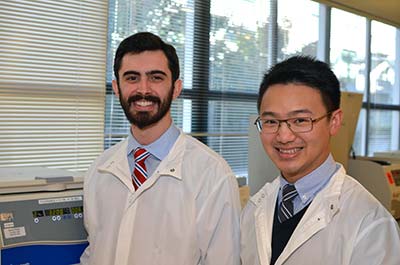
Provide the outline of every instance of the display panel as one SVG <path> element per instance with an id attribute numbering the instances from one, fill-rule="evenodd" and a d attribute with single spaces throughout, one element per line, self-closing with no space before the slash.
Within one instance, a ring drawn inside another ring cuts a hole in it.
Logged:
<path id="1" fill-rule="evenodd" d="M 83 213 L 83 206 L 78 206 L 76 207 L 71 207 L 71 213 L 74 214 L 79 213 Z"/>
<path id="2" fill-rule="evenodd" d="M 51 209 L 39 210 L 32 211 L 33 218 L 35 218 L 47 216 L 56 216 L 61 215 L 76 214 L 83 213 L 83 206 L 74 206 L 76 207 L 66 208 L 55 208 Z"/>
<path id="3" fill-rule="evenodd" d="M 45 210 L 45 215 L 48 216 L 63 215 L 70 214 L 70 208 L 57 208 L 53 209 L 49 209 Z"/>
<path id="4" fill-rule="evenodd" d="M 37 211 L 33 211 L 32 214 L 34 218 L 43 217 L 44 215 L 44 214 L 43 210 L 39 210 Z"/>

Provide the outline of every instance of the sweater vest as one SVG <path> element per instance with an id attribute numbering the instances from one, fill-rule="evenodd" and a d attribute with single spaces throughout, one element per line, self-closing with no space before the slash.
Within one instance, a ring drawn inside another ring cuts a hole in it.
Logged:
<path id="1" fill-rule="evenodd" d="M 279 222 L 278 217 L 278 202 L 275 209 L 273 225 L 272 236 L 272 246 L 271 244 L 272 252 L 270 265 L 274 265 L 276 261 L 284 249 L 291 236 L 307 209 L 309 204 L 291 218 L 282 223 Z"/>

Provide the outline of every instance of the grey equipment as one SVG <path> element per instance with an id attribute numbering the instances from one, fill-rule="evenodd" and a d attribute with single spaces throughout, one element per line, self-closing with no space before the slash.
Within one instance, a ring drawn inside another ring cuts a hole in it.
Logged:
<path id="1" fill-rule="evenodd" d="M 38 167 L 15 167 L 11 168 L 0 168 L 0 224 L 1 228 L 0 239 L 0 265 L 24 265 L 28 264 L 53 265 L 63 265 L 78 264 L 80 255 L 87 246 L 87 235 L 83 225 L 83 178 L 76 173 L 64 170 Z"/>
<path id="2" fill-rule="evenodd" d="M 389 212 L 393 215 L 395 219 L 400 219 L 400 164 L 394 164 L 384 160 L 380 160 L 375 157 L 358 157 L 355 159 L 349 159 L 349 167 L 348 171 L 350 175 L 356 179 L 380 201 Z"/>

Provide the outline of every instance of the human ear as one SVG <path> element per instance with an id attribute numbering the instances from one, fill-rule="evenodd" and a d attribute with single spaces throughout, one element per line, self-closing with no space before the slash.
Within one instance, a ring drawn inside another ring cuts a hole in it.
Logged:
<path id="1" fill-rule="evenodd" d="M 117 80 L 113 79 L 115 80 L 112 80 L 112 87 L 114 92 L 117 97 L 119 97 L 119 93 L 118 84 Z"/>
<path id="2" fill-rule="evenodd" d="M 176 99 L 180 94 L 182 90 L 182 80 L 178 79 L 177 79 L 174 84 L 173 99 Z"/>
<path id="3" fill-rule="evenodd" d="M 337 134 L 339 131 L 342 125 L 343 117 L 343 113 L 341 109 L 337 109 L 339 110 L 334 111 L 331 116 L 330 123 L 330 133 L 332 136 Z"/>

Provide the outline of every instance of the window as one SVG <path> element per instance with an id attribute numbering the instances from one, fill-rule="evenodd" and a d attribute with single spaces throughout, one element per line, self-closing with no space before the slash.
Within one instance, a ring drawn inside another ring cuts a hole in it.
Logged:
<path id="1" fill-rule="evenodd" d="M 208 134 L 206 143 L 224 157 L 237 175 L 247 176 L 248 138 L 249 115 L 257 113 L 256 106 L 256 97 L 261 79 L 268 66 L 268 37 L 269 1 L 261 0 L 257 1 L 239 0 L 211 0 L 211 16 L 209 46 L 210 53 L 209 70 L 209 90 L 216 92 L 216 97 L 208 101 L 208 116 L 207 127 L 203 129 Z"/>
<path id="2" fill-rule="evenodd" d="M 278 0 L 278 24 L 279 28 L 278 37 L 278 60 L 281 61 L 291 56 L 302 54 L 304 55 L 317 56 L 317 50 L 319 23 L 319 4 L 315 2 L 307 0 L 299 0 L 295 1 L 289 0 Z"/>
<path id="3" fill-rule="evenodd" d="M 333 70 L 339 79 L 342 90 L 365 93 L 365 84 L 366 42 L 366 19 L 362 17 L 337 9 L 332 9 L 331 16 L 331 27 L 330 50 L 330 61 Z"/>
<path id="4" fill-rule="evenodd" d="M 331 14 L 331 26 L 330 49 L 330 62 L 333 70 L 337 76 L 340 82 L 341 90 L 361 93 L 364 94 L 364 102 L 367 98 L 366 79 L 366 28 L 367 24 L 365 18 L 337 9 L 333 8 Z M 360 155 L 365 153 L 367 114 L 364 112 L 360 112 L 357 128 L 354 137 L 353 149 L 356 154 Z"/>
<path id="5" fill-rule="evenodd" d="M 395 66 L 396 50 L 396 28 L 376 21 L 370 21 L 363 17 L 336 9 L 332 9 L 331 55 L 330 59 L 334 72 L 339 78 L 342 90 L 363 93 L 364 97 L 363 109 L 360 114 L 353 146 L 356 155 L 372 155 L 376 152 L 394 150 L 399 148 L 399 94 L 399 88 L 395 86 L 397 72 Z"/>
<path id="6" fill-rule="evenodd" d="M 399 149 L 399 114 L 400 110 L 399 105 L 399 88 L 395 88 L 395 69 L 396 47 L 396 28 L 376 21 L 371 21 L 371 45 L 370 72 L 369 76 L 370 80 L 370 96 L 371 108 L 369 120 L 368 141 L 368 155 L 373 155 L 374 152 L 393 150 Z M 387 109 L 382 109 L 384 107 Z"/>

